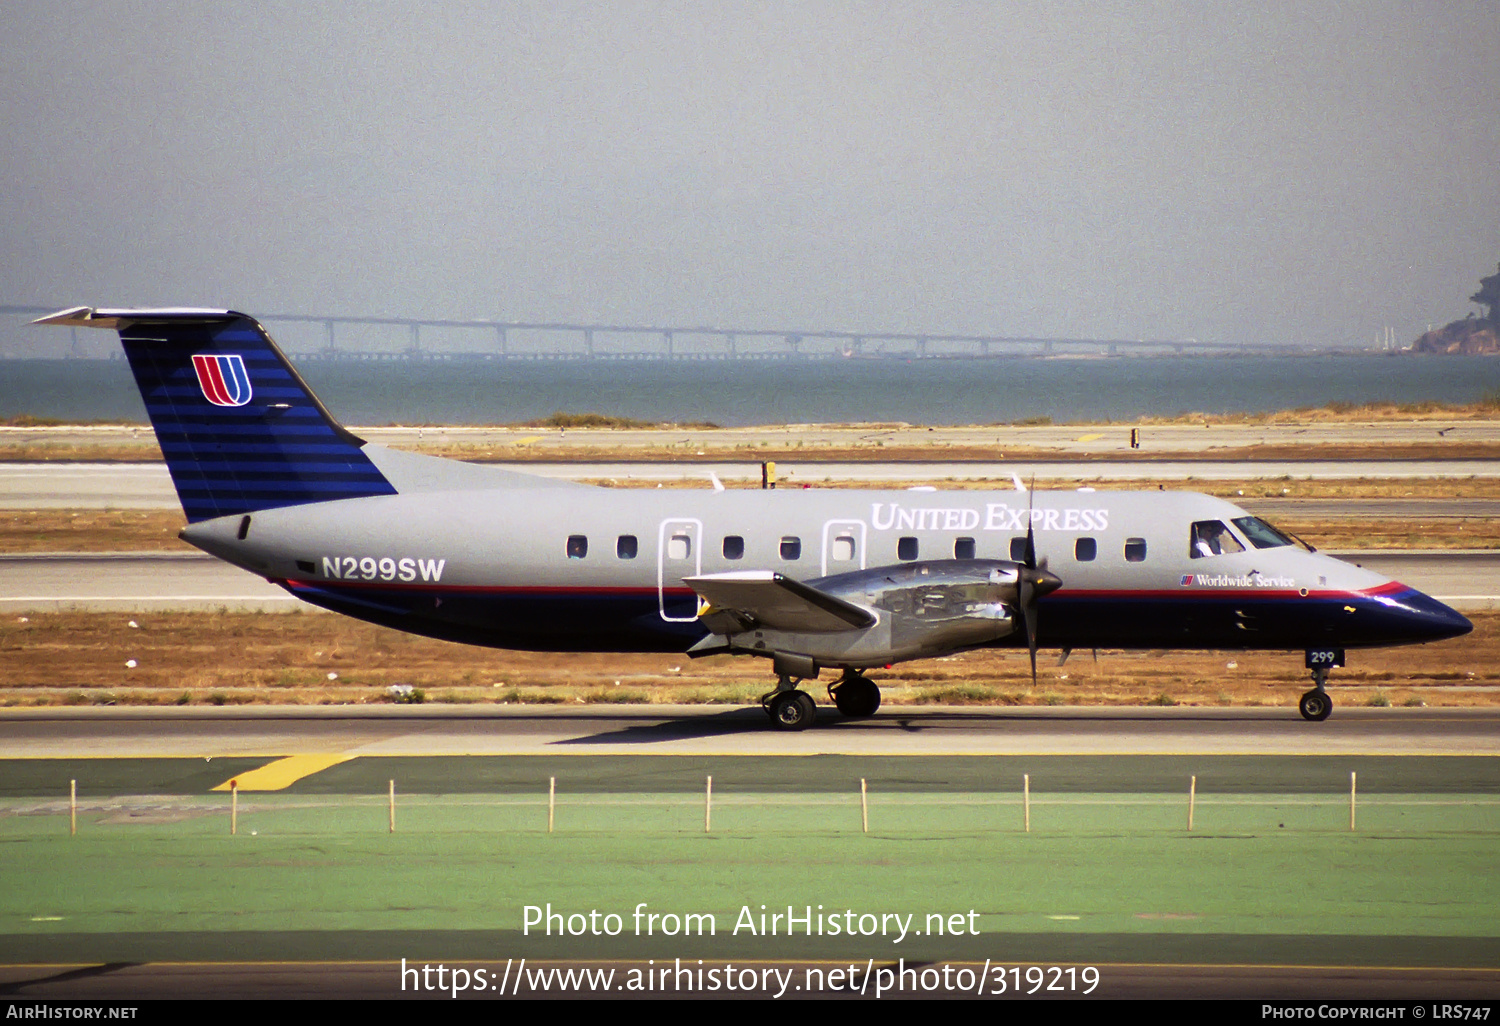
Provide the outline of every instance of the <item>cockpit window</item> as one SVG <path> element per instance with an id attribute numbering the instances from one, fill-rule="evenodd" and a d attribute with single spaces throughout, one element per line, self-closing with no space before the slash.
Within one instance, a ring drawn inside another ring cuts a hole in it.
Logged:
<path id="1" fill-rule="evenodd" d="M 1190 557 L 1197 558 L 1243 552 L 1244 547 L 1221 521 L 1204 521 L 1192 523 L 1190 541 Z"/>
<path id="2" fill-rule="evenodd" d="M 1294 540 L 1259 518 L 1249 516 L 1234 519 L 1233 523 L 1248 540 L 1258 549 L 1271 548 L 1294 545 Z"/>

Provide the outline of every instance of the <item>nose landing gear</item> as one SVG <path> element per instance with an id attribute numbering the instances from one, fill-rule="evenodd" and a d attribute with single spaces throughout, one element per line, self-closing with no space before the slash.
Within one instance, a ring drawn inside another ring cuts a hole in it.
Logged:
<path id="1" fill-rule="evenodd" d="M 1332 710 L 1333 704 L 1331 698 L 1324 689 L 1328 669 L 1321 668 L 1314 671 L 1314 688 L 1301 695 L 1298 709 L 1305 720 L 1319 722 L 1327 719 Z"/>
<path id="2" fill-rule="evenodd" d="M 1299 702 L 1299 711 L 1305 720 L 1320 722 L 1327 719 L 1333 709 L 1333 702 L 1325 690 L 1326 681 L 1330 670 L 1334 667 L 1344 665 L 1344 651 L 1339 649 L 1308 650 L 1305 654 L 1305 666 L 1312 671 L 1314 688 L 1303 694 Z"/>

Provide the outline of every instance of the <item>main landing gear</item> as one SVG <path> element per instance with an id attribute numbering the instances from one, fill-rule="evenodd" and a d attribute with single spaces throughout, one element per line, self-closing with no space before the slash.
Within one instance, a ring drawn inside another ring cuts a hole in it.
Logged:
<path id="1" fill-rule="evenodd" d="M 852 669 L 846 671 L 840 679 L 828 687 L 828 694 L 841 714 L 853 718 L 863 718 L 871 716 L 879 709 L 881 698 L 879 688 L 872 681 Z"/>
<path id="2" fill-rule="evenodd" d="M 779 679 L 777 688 L 761 697 L 761 703 L 776 730 L 801 731 L 812 725 L 816 716 L 816 705 L 811 696 L 805 692 L 797 689 L 795 685 L 801 683 L 801 679 L 783 675 Z"/>
<path id="3" fill-rule="evenodd" d="M 812 726 L 816 717 L 816 706 L 812 697 L 797 687 L 803 680 L 782 674 L 779 679 L 777 688 L 762 696 L 761 703 L 776 730 L 799 731 Z M 880 704 L 880 692 L 876 684 L 856 671 L 847 669 L 839 680 L 828 686 L 828 694 L 839 712 L 850 718 L 862 718 L 874 715 Z"/>

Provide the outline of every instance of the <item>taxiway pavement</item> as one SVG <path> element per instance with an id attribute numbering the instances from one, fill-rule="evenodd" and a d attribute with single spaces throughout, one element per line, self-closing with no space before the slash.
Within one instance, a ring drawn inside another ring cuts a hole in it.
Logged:
<path id="1" fill-rule="evenodd" d="M 801 443 L 806 447 L 848 445 L 993 447 L 998 454 L 1008 448 L 1053 449 L 1066 454 L 1094 455 L 1104 452 L 1150 456 L 1156 453 L 1198 453 L 1211 447 L 1344 445 L 1500 442 L 1500 419 L 1475 420 L 1434 418 L 1422 420 L 1260 424 L 1154 424 L 927 426 L 900 424 L 800 424 L 706 429 L 686 427 L 615 429 L 455 426 L 354 426 L 354 434 L 380 444 L 405 447 L 435 444 L 510 446 L 542 452 L 596 446 L 626 449 L 674 445 L 693 453 L 698 447 L 783 446 Z M 146 425 L 62 425 L 25 427 L 0 426 L 0 444 L 148 446 L 154 438 Z M 1138 430 L 1142 449 L 1130 449 L 1132 428 Z"/>
<path id="2" fill-rule="evenodd" d="M 1500 478 L 1500 460 L 1354 460 L 1241 462 L 1183 461 L 1128 462 L 1123 460 L 1081 463 L 1064 461 L 985 463 L 924 462 L 880 463 L 833 463 L 777 461 L 778 480 L 783 487 L 853 481 L 878 487 L 914 481 L 995 482 L 1000 489 L 1014 488 L 1013 476 L 1024 482 L 1087 480 L 1101 482 L 1277 479 L 1283 477 L 1329 480 L 1464 477 Z M 180 505 L 164 464 L 129 464 L 0 463 L 0 509 L 176 509 Z M 545 478 L 627 482 L 701 481 L 705 488 L 711 487 L 711 475 L 731 484 L 760 480 L 760 464 L 748 461 L 689 463 L 527 463 L 508 467 Z M 1415 496 L 1410 502 L 1385 507 L 1411 514 L 1419 510 L 1432 510 L 1427 515 L 1496 515 L 1490 500 L 1450 500 Z"/>
<path id="3" fill-rule="evenodd" d="M 371 707 L 111 708 L 0 709 L 0 750 L 17 759 L 100 758 L 209 758 L 333 754 L 356 758 L 445 756 L 857 756 L 1140 755 L 1371 756 L 1500 756 L 1500 709 L 1377 709 L 1341 707 L 1324 723 L 1307 723 L 1291 708 L 1244 708 L 892 707 L 867 720 L 845 720 L 823 707 L 815 729 L 794 733 L 771 731 L 760 709 L 693 706 L 591 706 L 567 709 L 534 706 L 432 707 Z"/>

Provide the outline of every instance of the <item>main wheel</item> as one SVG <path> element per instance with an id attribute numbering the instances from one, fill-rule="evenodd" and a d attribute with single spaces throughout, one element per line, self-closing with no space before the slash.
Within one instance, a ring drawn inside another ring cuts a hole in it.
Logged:
<path id="1" fill-rule="evenodd" d="M 864 676 L 852 676 L 841 683 L 832 691 L 835 704 L 840 713 L 852 718 L 860 718 L 872 716 L 879 708 L 881 698 L 878 686 Z"/>
<path id="2" fill-rule="evenodd" d="M 1319 689 L 1307 691 L 1301 698 L 1299 704 L 1299 711 L 1304 718 L 1310 721 L 1322 721 L 1327 719 L 1331 712 L 1333 704 L 1326 692 Z"/>
<path id="3" fill-rule="evenodd" d="M 778 730 L 799 731 L 811 726 L 815 718 L 816 708 L 814 701 L 808 694 L 799 690 L 779 692 L 770 702 L 770 713 L 773 726 Z"/>

